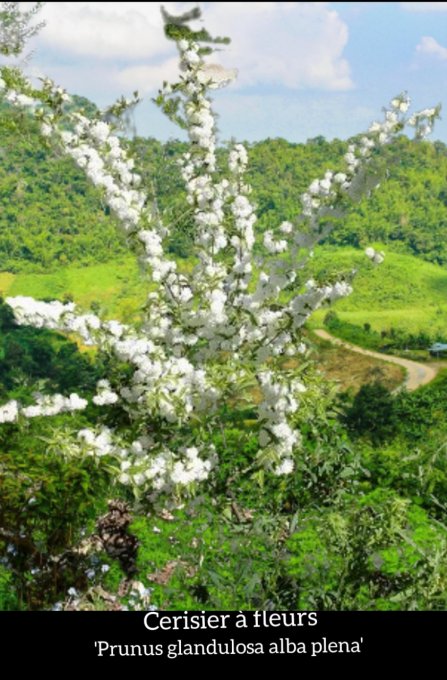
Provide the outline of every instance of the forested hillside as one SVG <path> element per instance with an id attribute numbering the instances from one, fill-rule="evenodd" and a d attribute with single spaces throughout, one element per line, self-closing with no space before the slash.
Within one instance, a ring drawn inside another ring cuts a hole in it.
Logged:
<path id="1" fill-rule="evenodd" d="M 0 152 L 0 271 L 45 270 L 69 263 L 89 263 L 104 262 L 124 251 L 122 242 L 107 208 L 101 201 L 99 194 L 69 159 L 55 156 L 53 149 L 44 149 L 35 123 L 20 121 L 20 133 L 13 117 L 19 114 L 6 112 L 2 116 Z M 447 263 L 447 244 L 445 238 L 447 223 L 447 147 L 442 143 L 415 143 L 402 136 L 396 143 L 382 149 L 382 167 L 386 168 L 387 179 L 372 197 L 351 208 L 347 216 L 331 235 L 331 243 L 363 247 L 373 240 L 392 244 L 394 249 L 418 255 L 429 261 L 443 264 Z M 348 142 L 337 140 L 329 142 L 320 136 L 303 144 L 293 144 L 281 139 L 272 139 L 249 145 L 251 163 L 249 176 L 258 210 L 260 229 L 275 228 L 283 219 L 293 219 L 299 211 L 299 198 L 311 180 L 330 168 L 341 169 Z M 157 196 L 156 208 L 167 212 L 165 219 L 172 227 L 171 253 L 185 257 L 190 253 L 190 214 L 183 194 L 176 160 L 185 147 L 183 143 L 173 141 L 163 144 L 154 139 L 135 138 L 130 144 L 144 178 Z"/>
<path id="2" fill-rule="evenodd" d="M 54 149 L 45 147 L 36 123 L 28 119 L 23 120 L 23 113 L 3 109 L 1 117 L 0 168 L 0 271 L 19 271 L 31 268 L 43 270 L 72 262 L 94 262 L 107 260 L 112 252 L 124 252 L 114 223 L 101 202 L 100 194 L 85 178 L 71 160 L 55 155 Z"/>

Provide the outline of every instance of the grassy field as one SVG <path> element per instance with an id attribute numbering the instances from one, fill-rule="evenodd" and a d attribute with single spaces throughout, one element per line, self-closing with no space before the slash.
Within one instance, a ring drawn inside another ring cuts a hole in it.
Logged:
<path id="1" fill-rule="evenodd" d="M 312 358 L 317 363 L 319 371 L 328 379 L 336 383 L 340 391 L 349 390 L 355 392 L 364 384 L 378 381 L 392 391 L 401 385 L 405 378 L 405 369 L 400 366 L 350 351 L 313 335 L 311 338 Z M 285 364 L 293 365 L 293 359 Z"/>
<path id="2" fill-rule="evenodd" d="M 361 251 L 348 248 L 326 248 L 317 249 L 313 262 L 321 272 L 348 271 L 354 267 L 359 269 L 353 295 L 335 306 L 339 317 L 360 324 L 367 322 L 379 330 L 392 326 L 409 329 L 432 327 L 436 323 L 447 331 L 447 271 L 412 257 L 388 252 L 385 262 L 379 267 L 372 267 Z M 148 285 L 141 279 L 134 259 L 129 257 L 120 261 L 83 267 L 67 267 L 45 274 L 22 274 L 0 273 L 0 292 L 1 296 L 29 295 L 41 299 L 62 299 L 69 296 L 85 310 L 95 303 L 106 317 L 130 321 L 135 318 L 148 290 Z M 327 377 L 339 383 L 341 389 L 358 389 L 360 385 L 378 378 L 392 389 L 403 380 L 403 372 L 398 367 L 337 348 L 317 340 L 315 357 Z M 321 325 L 325 312 L 320 312 L 312 322 L 313 327 Z M 181 261 L 182 269 L 189 268 L 192 263 Z"/>
<path id="3" fill-rule="evenodd" d="M 134 259 L 130 257 L 120 261 L 80 268 L 72 267 L 65 267 L 47 274 L 29 274 L 25 273 L 16 275 L 5 273 L 0 273 L 0 292 L 3 297 L 21 295 L 27 295 L 40 299 L 62 299 L 68 296 L 85 309 L 89 309 L 92 303 L 97 303 L 103 315 L 107 317 L 117 317 L 127 322 L 136 314 L 138 309 L 144 301 L 148 286 L 143 285 Z"/>
<path id="4" fill-rule="evenodd" d="M 341 319 L 360 325 L 368 322 L 376 331 L 387 330 L 392 327 L 411 332 L 425 330 L 431 333 L 438 332 L 447 337 L 447 269 L 423 261 L 413 256 L 394 253 L 384 248 L 387 257 L 381 266 L 372 266 L 361 251 L 353 248 L 329 247 L 316 248 L 312 266 L 323 275 L 358 270 L 354 283 L 354 293 L 344 300 L 338 302 L 334 308 Z M 148 286 L 140 279 L 137 267 L 132 256 L 119 261 L 79 268 L 70 266 L 45 274 L 23 274 L 0 273 L 0 295 L 30 295 L 37 298 L 61 299 L 68 295 L 83 308 L 89 308 L 92 302 L 98 303 L 103 314 L 109 317 L 116 316 L 126 321 L 133 317 L 144 300 Z M 326 310 L 321 310 L 312 317 L 311 327 L 321 326 Z M 182 260 L 182 268 L 189 268 L 192 264 Z"/>
<path id="5" fill-rule="evenodd" d="M 334 308 L 341 319 L 361 326 L 365 323 L 369 323 L 373 329 L 379 331 L 388 330 L 392 327 L 411 333 L 425 331 L 431 334 L 441 334 L 447 341 L 447 269 L 423 261 L 413 256 L 394 253 L 383 247 L 386 254 L 385 261 L 379 266 L 372 266 L 361 251 L 351 248 L 323 248 L 316 249 L 313 263 L 318 271 L 330 273 L 358 269 L 354 282 L 354 291 L 352 295 L 336 304 Z M 312 317 L 312 327 L 321 326 L 326 311 L 320 311 Z"/>

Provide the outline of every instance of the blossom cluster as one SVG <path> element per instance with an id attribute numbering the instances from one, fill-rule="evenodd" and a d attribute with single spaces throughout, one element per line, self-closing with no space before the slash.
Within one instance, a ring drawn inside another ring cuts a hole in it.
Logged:
<path id="1" fill-rule="evenodd" d="M 303 353 L 302 326 L 316 309 L 351 293 L 350 280 L 321 284 L 299 277 L 315 245 L 329 234 L 348 199 L 354 200 L 375 187 L 377 178 L 368 174 L 369 164 L 378 150 L 410 123 L 420 138 L 430 131 L 438 109 L 428 109 L 407 119 L 409 100 L 405 94 L 393 99 L 381 122 L 375 122 L 359 140 L 348 146 L 343 171 L 327 170 L 322 178 L 313 180 L 302 196 L 297 217 L 265 232 L 262 241 L 267 257 L 254 265 L 256 212 L 245 177 L 249 153 L 241 143 L 232 145 L 224 169 L 219 166 L 216 154 L 216 120 L 208 92 L 229 83 L 237 72 L 205 61 L 199 40 L 192 37 L 177 40 L 180 64 L 180 79 L 160 90 L 159 103 L 174 114 L 187 130 L 190 147 L 179 163 L 191 217 L 197 263 L 190 274 L 182 273 L 174 260 L 166 255 L 165 240 L 170 232 L 152 205 L 122 141 L 109 122 L 64 109 L 69 94 L 46 78 L 38 91 L 23 79 L 13 85 L 5 70 L 1 82 L 4 97 L 11 105 L 28 107 L 39 118 L 42 135 L 62 149 L 103 193 L 104 200 L 117 217 L 131 247 L 150 276 L 152 284 L 139 328 L 128 327 L 117 321 L 102 321 L 95 313 L 80 314 L 73 303 L 41 302 L 25 297 L 7 298 L 18 323 L 78 334 L 86 344 L 94 345 L 128 369 L 99 382 L 91 403 L 124 411 L 130 424 L 127 430 L 107 428 L 100 421 L 96 428 L 79 430 L 76 439 L 77 454 L 108 460 L 116 480 L 137 490 L 159 495 L 206 480 L 217 461 L 215 450 L 203 437 L 197 423 L 218 424 L 220 400 L 243 390 L 247 384 L 257 385 L 259 394 L 257 431 L 259 443 L 257 461 L 278 476 L 291 473 L 300 448 L 300 434 L 294 423 L 306 388 L 296 376 L 281 371 L 279 358 Z M 88 401 L 76 395 L 39 397 L 34 405 L 23 407 L 14 400 L 0 408 L 0 422 L 86 408 Z M 367 248 L 366 255 L 377 264 L 383 259 L 381 254 Z"/>
<path id="2" fill-rule="evenodd" d="M 27 406 L 23 406 L 15 400 L 13 400 L 0 407 L 0 423 L 15 422 L 20 415 L 26 418 L 32 418 L 40 416 L 51 416 L 66 412 L 72 412 L 85 409 L 87 405 L 87 400 L 82 398 L 77 393 L 72 393 L 67 397 L 60 394 L 46 395 L 37 393 L 35 396 L 35 403 Z"/>

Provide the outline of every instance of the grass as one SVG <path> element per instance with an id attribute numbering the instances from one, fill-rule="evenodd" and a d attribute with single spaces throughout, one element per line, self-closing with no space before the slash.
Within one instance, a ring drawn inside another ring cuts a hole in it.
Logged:
<path id="1" fill-rule="evenodd" d="M 151 282 L 143 280 L 134 256 L 130 255 L 118 261 L 81 267 L 67 266 L 48 273 L 24 273 L 14 274 L 7 272 L 0 273 L 0 293 L 3 297 L 23 295 L 41 299 L 63 299 L 68 296 L 84 310 L 89 309 L 93 303 L 99 305 L 101 315 L 105 318 L 118 318 L 125 322 L 135 319 L 151 288 Z M 191 270 L 194 265 L 193 259 L 178 261 L 179 271 L 184 273 Z"/>
<path id="2" fill-rule="evenodd" d="M 324 246 L 316 249 L 312 265 L 323 277 L 355 268 L 358 272 L 354 284 L 354 293 L 334 306 L 339 318 L 361 326 L 368 322 L 377 331 L 399 328 L 409 332 L 425 331 L 442 334 L 447 340 L 447 270 L 409 255 L 395 253 L 384 247 L 376 246 L 386 252 L 385 262 L 377 268 L 370 264 L 363 252 L 353 248 Z M 0 273 L 0 292 L 3 296 L 28 295 L 41 299 L 62 299 L 68 295 L 82 308 L 87 309 L 94 303 L 98 306 L 102 315 L 108 318 L 119 318 L 127 323 L 136 317 L 150 287 L 140 276 L 135 259 L 129 256 L 119 261 L 82 267 L 67 266 L 45 274 L 21 274 Z M 378 377 L 391 388 L 402 380 L 402 373 L 398 367 L 319 343 L 316 354 L 326 376 L 339 382 L 342 388 L 357 388 L 362 384 Z M 311 318 L 310 327 L 321 327 L 327 310 L 320 310 Z M 182 270 L 190 270 L 194 262 L 184 260 L 180 262 Z"/>
<path id="3" fill-rule="evenodd" d="M 406 372 L 403 367 L 384 361 L 360 354 L 335 345 L 330 342 L 314 336 L 311 339 L 312 352 L 311 357 L 318 367 L 318 371 L 329 380 L 337 385 L 338 390 L 356 392 L 366 383 L 379 382 L 390 390 L 398 388 L 404 381 Z M 284 362 L 284 368 L 295 368 L 298 364 L 297 359 L 293 358 Z"/>
<path id="4" fill-rule="evenodd" d="M 347 390 L 358 391 L 362 385 L 378 381 L 392 391 L 401 385 L 405 378 L 406 373 L 405 369 L 397 365 L 353 352 L 313 336 L 312 341 L 314 349 L 313 359 L 317 361 L 319 368 L 326 378 L 336 383 L 341 391 Z"/>
<path id="5" fill-rule="evenodd" d="M 323 276 L 358 269 L 353 294 L 344 300 L 340 300 L 334 307 L 340 318 L 362 326 L 366 323 L 379 332 L 394 327 L 410 332 L 427 331 L 431 333 L 439 332 L 447 337 L 447 269 L 428 263 L 410 255 L 395 253 L 384 247 L 377 246 L 386 252 L 385 262 L 379 266 L 371 265 L 362 251 L 353 248 L 324 246 L 316 249 L 311 268 Z M 20 273 L 16 275 L 6 272 L 0 274 L 0 292 L 4 295 L 28 295 L 38 298 L 60 299 L 69 294 L 82 308 L 89 308 L 92 302 L 99 303 L 102 313 L 108 317 L 116 316 L 126 321 L 131 319 L 144 301 L 148 286 L 140 277 L 137 266 L 131 255 L 119 261 L 82 267 L 67 266 L 45 274 Z M 320 310 L 311 318 L 310 327 L 320 327 L 327 310 Z M 183 270 L 192 269 L 193 262 L 182 260 L 181 265 Z"/>
<path id="6" fill-rule="evenodd" d="M 68 295 L 83 309 L 89 309 L 92 303 L 96 303 L 104 316 L 109 318 L 116 317 L 128 322 L 137 315 L 139 307 L 143 304 L 148 288 L 141 280 L 136 263 L 131 256 L 121 261 L 94 265 L 87 267 L 74 267 L 68 266 L 47 274 L 16 274 L 4 273 L 0 274 L 0 286 L 3 296 L 29 295 L 38 299 L 62 299 Z"/>
<path id="7" fill-rule="evenodd" d="M 313 264 L 317 271 L 324 273 L 347 272 L 355 268 L 358 272 L 354 281 L 354 291 L 352 295 L 336 304 L 334 308 L 340 319 L 362 326 L 368 322 L 375 331 L 388 330 L 392 327 L 410 333 L 425 331 L 431 335 L 441 335 L 447 339 L 447 270 L 437 265 L 425 262 L 413 256 L 393 252 L 383 246 L 375 246 L 386 253 L 385 262 L 379 266 L 372 266 L 361 251 L 353 248 L 323 247 L 316 249 Z M 312 318 L 311 325 L 315 327 L 321 326 L 327 310 L 319 310 Z"/>
<path id="8" fill-rule="evenodd" d="M 7 272 L 0 272 L 0 294 L 4 296 L 7 295 L 10 289 L 15 278 L 14 274 Z"/>

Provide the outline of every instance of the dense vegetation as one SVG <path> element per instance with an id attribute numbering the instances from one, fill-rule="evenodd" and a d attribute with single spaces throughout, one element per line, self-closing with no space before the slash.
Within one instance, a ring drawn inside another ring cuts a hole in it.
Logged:
<path id="1" fill-rule="evenodd" d="M 13 271 L 37 267 L 41 270 L 75 261 L 86 262 L 104 262 L 112 251 L 118 253 L 125 251 L 113 221 L 102 206 L 99 194 L 85 179 L 70 160 L 55 156 L 53 151 L 43 145 L 36 123 L 19 113 L 3 108 L 1 112 L 0 179 L 0 271 Z"/>
<path id="2" fill-rule="evenodd" d="M 40 270 L 70 263 L 96 263 L 108 261 L 111 252 L 118 254 L 126 251 L 106 207 L 102 207 L 98 194 L 71 161 L 54 155 L 53 151 L 44 148 L 34 123 L 27 119 L 16 121 L 18 113 L 2 109 L 0 160 L 0 271 Z M 447 196 L 444 179 L 447 174 L 447 147 L 441 143 L 415 143 L 402 136 L 397 142 L 382 150 L 381 166 L 386 169 L 387 179 L 373 197 L 354 207 L 329 238 L 332 243 L 361 247 L 375 241 L 393 244 L 394 250 L 415 254 L 431 262 L 442 264 L 447 263 L 447 247 L 444 236 L 447 220 Z M 276 228 L 282 220 L 295 218 L 300 196 L 312 178 L 319 176 L 329 168 L 341 169 L 348 142 L 337 140 L 329 142 L 319 137 L 304 144 L 293 144 L 281 139 L 271 139 L 250 145 L 250 180 L 258 207 L 259 229 Z M 190 251 L 190 213 L 185 202 L 176 160 L 185 149 L 184 143 L 173 141 L 163 144 L 154 139 L 135 138 L 128 144 L 138 160 L 138 166 L 157 200 L 156 208 L 168 213 L 167 221 L 174 227 L 170 251 L 186 258 Z M 85 108 L 93 106 L 83 99 Z"/>
<path id="3" fill-rule="evenodd" d="M 11 425 L 2 428 L 0 478 L 0 543 L 4 552 L 0 566 L 0 609 L 51 607 L 66 596 L 69 587 L 83 593 L 83 608 L 114 608 L 117 590 L 132 606 L 132 593 L 122 585 L 137 577 L 151 589 L 151 603 L 166 609 L 308 608 L 331 609 L 445 609 L 447 586 L 447 531 L 442 523 L 447 494 L 447 469 L 444 451 L 446 428 L 443 416 L 447 407 L 446 375 L 416 393 L 392 395 L 383 385 L 369 383 L 356 396 L 336 394 L 307 361 L 302 366 L 310 390 L 303 401 L 298 424 L 304 438 L 296 474 L 282 479 L 250 474 L 250 466 L 258 443 L 246 426 L 252 416 L 250 410 L 225 409 L 223 431 L 208 433 L 219 454 L 219 473 L 212 486 L 179 509 L 144 512 L 124 490 L 110 489 L 107 472 L 90 459 L 78 460 L 60 457 L 60 437 L 96 419 L 91 409 L 80 415 L 58 416 L 55 422 L 41 417 L 21 426 Z M 15 396 L 23 374 L 28 376 L 27 386 L 57 385 L 88 390 L 102 373 L 101 356 L 86 356 L 57 334 L 13 327 L 6 307 L 1 307 L 3 345 L 10 361 L 0 365 L 4 390 Z M 87 558 L 78 547 L 95 532 L 97 515 L 106 511 L 108 498 L 117 496 L 131 504 L 136 512 L 129 530 L 139 543 L 133 568 L 105 550 Z M 46 357 L 45 366 L 39 366 L 38 357 Z"/>
<path id="4" fill-rule="evenodd" d="M 51 421 L 40 417 L 21 425 L 7 424 L 0 433 L 0 609 L 43 609 L 69 599 L 69 589 L 75 588 L 85 608 L 117 608 L 119 602 L 132 603 L 131 581 L 134 577 L 151 589 L 151 603 L 165 609 L 445 609 L 447 605 L 447 530 L 443 522 L 447 499 L 446 435 L 447 379 L 442 373 L 434 383 L 413 393 L 391 394 L 384 385 L 372 381 L 355 394 L 338 394 L 319 374 L 307 356 L 300 367 L 308 386 L 296 424 L 303 437 L 296 473 L 278 479 L 253 470 L 252 459 L 259 445 L 247 426 L 254 414 L 248 409 L 223 407 L 223 430 L 204 433 L 216 448 L 221 463 L 214 482 L 181 508 L 156 509 L 145 499 L 136 499 L 124 489 L 112 488 L 106 467 L 98 467 L 93 460 L 61 457 L 63 436 L 96 421 L 95 406 L 78 415 L 62 415 Z M 41 146 L 33 125 L 25 119 L 18 135 L 13 115 L 3 110 L 0 174 L 0 268 L 2 293 L 68 298 L 126 320 L 135 317 L 142 301 L 135 266 L 124 256 L 119 264 L 109 261 L 125 252 L 108 211 L 74 166 Z M 373 347 L 413 343 L 414 348 L 444 333 L 446 277 L 440 267 L 414 259 L 408 252 L 437 264 L 447 263 L 445 239 L 447 150 L 443 144 L 413 144 L 404 137 L 382 153 L 391 177 L 370 201 L 353 210 L 316 259 L 322 275 L 360 265 L 361 253 L 353 248 L 375 241 L 389 243 L 402 254 L 390 252 L 381 271 L 360 270 L 355 293 L 327 320 L 330 328 Z M 0 305 L 0 383 L 2 399 L 30 396 L 32 390 L 89 391 L 103 374 L 104 358 L 52 332 L 15 327 L 7 308 Z M 263 228 L 294 216 L 299 196 L 311 178 L 339 162 L 347 144 L 318 138 L 303 146 L 272 139 L 251 146 L 251 178 Z M 130 142 L 143 165 L 145 177 L 153 177 L 159 210 L 167 211 L 175 228 L 170 252 L 187 258 L 190 233 L 175 163 L 183 144 L 137 139 Z M 106 512 L 109 498 L 124 500 L 134 513 L 128 531 L 136 547 L 132 560 L 105 548 L 89 555 L 82 550 L 83 542 L 98 534 L 97 516 Z M 426 335 L 414 324 L 418 309 L 424 321 L 428 307 L 440 323 Z M 413 325 L 402 329 L 397 320 L 409 315 Z M 113 408 L 108 423 L 113 426 Z"/>

